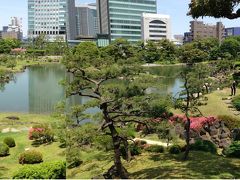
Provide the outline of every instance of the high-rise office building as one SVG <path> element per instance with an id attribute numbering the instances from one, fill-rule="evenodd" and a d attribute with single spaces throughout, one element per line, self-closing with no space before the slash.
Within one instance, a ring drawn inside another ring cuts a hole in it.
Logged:
<path id="1" fill-rule="evenodd" d="M 145 42 L 149 40 L 152 41 L 158 41 L 162 39 L 166 39 L 170 40 L 172 39 L 171 34 L 171 30 L 170 17 L 169 15 L 155 14 L 147 13 L 143 13 L 142 16 L 142 38 L 144 41 Z"/>
<path id="2" fill-rule="evenodd" d="M 75 39 L 76 35 L 76 25 L 75 0 L 28 0 L 28 34 L 30 38 L 33 37 L 33 38 L 40 35 L 41 34 L 45 34 L 47 38 L 51 41 L 52 41 L 58 37 L 62 37 L 64 39 L 69 39 L 67 40 Z"/>
<path id="3" fill-rule="evenodd" d="M 96 5 L 97 4 L 94 3 L 90 4 L 76 5 L 77 27 L 77 36 L 82 37 L 96 37 L 96 36 L 98 32 L 98 21 L 97 16 Z"/>
<path id="4" fill-rule="evenodd" d="M 97 0 L 97 9 L 99 20 L 99 24 L 100 34 L 108 34 L 111 41 L 112 41 L 118 38 L 125 38 L 131 42 L 135 42 L 141 40 L 142 36 L 141 29 L 141 21 L 142 13 L 157 13 L 157 7 L 156 0 Z"/>

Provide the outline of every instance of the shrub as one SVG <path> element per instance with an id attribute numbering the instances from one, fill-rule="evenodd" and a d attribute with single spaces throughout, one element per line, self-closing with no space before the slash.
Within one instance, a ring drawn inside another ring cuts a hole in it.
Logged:
<path id="1" fill-rule="evenodd" d="M 34 144 L 37 144 L 50 143 L 54 141 L 54 135 L 53 131 L 49 125 L 45 124 L 40 124 L 33 126 L 29 131 L 29 138 L 30 140 L 34 140 L 35 141 Z"/>
<path id="2" fill-rule="evenodd" d="M 173 154 L 177 154 L 181 153 L 181 147 L 178 145 L 173 145 L 169 147 L 169 153 Z"/>
<path id="3" fill-rule="evenodd" d="M 224 151 L 224 155 L 225 154 L 229 157 L 233 157 L 240 158 L 240 141 L 235 141 Z"/>
<path id="4" fill-rule="evenodd" d="M 129 144 L 128 147 L 130 151 L 131 155 L 131 156 L 135 156 L 141 154 L 141 148 L 134 143 L 135 144 Z M 124 146 L 121 146 L 120 148 L 121 154 L 124 159 L 126 159 L 127 154 L 126 150 Z"/>
<path id="5" fill-rule="evenodd" d="M 235 117 L 227 115 L 220 115 L 216 118 L 218 118 L 218 120 L 220 120 L 224 122 L 229 129 L 233 129 L 237 127 L 238 126 L 237 123 L 238 121 Z"/>
<path id="6" fill-rule="evenodd" d="M 8 145 L 4 143 L 0 143 L 0 157 L 6 156 L 9 155 L 9 149 Z"/>
<path id="7" fill-rule="evenodd" d="M 65 179 L 66 177 L 66 163 L 61 161 L 58 161 L 54 162 L 47 162 L 37 165 L 29 165 L 25 166 L 18 171 L 13 177 L 13 179 Z"/>
<path id="8" fill-rule="evenodd" d="M 154 145 L 150 146 L 144 149 L 149 152 L 159 153 L 163 153 L 164 151 L 164 147 L 159 145 Z"/>
<path id="9" fill-rule="evenodd" d="M 240 95 L 239 95 L 235 97 L 234 97 L 232 101 L 233 104 L 235 108 L 239 111 L 240 111 Z"/>
<path id="10" fill-rule="evenodd" d="M 66 160 L 68 164 L 67 167 L 70 168 L 74 168 L 79 166 L 83 163 L 82 162 L 80 158 L 80 152 L 78 148 L 69 148 L 67 149 Z"/>
<path id="11" fill-rule="evenodd" d="M 190 145 L 190 148 L 191 150 L 202 151 L 214 153 L 217 153 L 217 148 L 211 141 L 203 140 L 197 140 L 194 144 Z"/>
<path id="12" fill-rule="evenodd" d="M 11 147 L 9 148 L 14 147 L 16 146 L 15 141 L 12 137 L 6 137 L 3 141 L 4 143 L 8 145 L 8 147 Z"/>
<path id="13" fill-rule="evenodd" d="M 28 150 L 30 151 L 26 151 L 21 154 L 20 153 L 19 159 L 19 163 L 22 164 L 35 164 L 43 162 L 42 154 L 40 152 L 33 150 Z"/>

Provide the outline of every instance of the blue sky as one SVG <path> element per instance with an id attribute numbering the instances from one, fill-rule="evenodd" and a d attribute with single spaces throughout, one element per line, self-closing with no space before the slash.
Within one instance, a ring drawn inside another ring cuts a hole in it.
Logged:
<path id="1" fill-rule="evenodd" d="M 188 4 L 191 0 L 157 0 L 158 2 L 158 13 L 164 14 L 168 14 L 171 16 L 172 26 L 172 33 L 175 34 L 181 34 L 184 32 L 189 30 L 189 22 L 191 18 L 186 16 L 188 9 Z M 13 16 L 22 17 L 23 21 L 23 25 L 24 33 L 25 35 L 27 31 L 27 0 L 1 0 L 0 11 L 0 30 L 3 25 L 8 25 L 11 16 Z M 240 18 L 235 20 L 220 19 L 210 18 L 204 18 L 203 21 L 207 23 L 215 24 L 218 21 L 222 21 L 226 27 L 240 26 Z M 79 3 L 83 3 L 94 2 L 94 0 L 76 0 L 78 4 Z"/>

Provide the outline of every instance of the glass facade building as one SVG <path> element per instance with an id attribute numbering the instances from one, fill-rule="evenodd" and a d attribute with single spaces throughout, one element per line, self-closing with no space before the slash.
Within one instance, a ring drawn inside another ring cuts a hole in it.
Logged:
<path id="1" fill-rule="evenodd" d="M 48 39 L 51 40 L 55 39 L 57 37 L 62 37 L 65 39 L 75 39 L 76 35 L 76 29 L 75 6 L 75 0 L 28 0 L 28 33 L 29 37 L 33 37 L 33 38 L 40 35 L 41 34 L 45 34 Z"/>
<path id="2" fill-rule="evenodd" d="M 87 4 L 77 5 L 76 7 L 77 25 L 77 36 L 84 37 L 96 37 L 98 32 L 98 24 L 96 8 L 96 4 L 92 3 L 93 4 Z"/>
<path id="3" fill-rule="evenodd" d="M 143 13 L 157 13 L 157 5 L 156 0 L 97 0 L 97 5 L 99 20 L 100 34 L 109 34 L 110 41 L 112 41 L 118 38 L 125 38 L 131 42 L 135 42 L 141 40 L 141 18 Z"/>

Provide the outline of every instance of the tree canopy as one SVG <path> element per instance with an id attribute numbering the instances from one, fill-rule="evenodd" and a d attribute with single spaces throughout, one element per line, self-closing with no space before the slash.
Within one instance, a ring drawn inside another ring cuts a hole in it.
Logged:
<path id="1" fill-rule="evenodd" d="M 194 18 L 196 18 L 204 16 L 208 16 L 218 18 L 222 18 L 235 19 L 240 17 L 240 10 L 238 7 L 240 0 L 191 0 L 191 3 L 189 4 L 190 10 L 189 15 L 190 15 Z"/>

